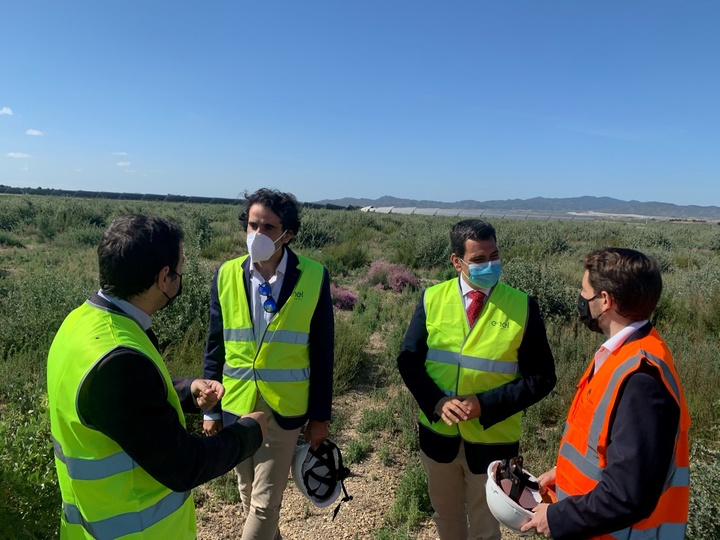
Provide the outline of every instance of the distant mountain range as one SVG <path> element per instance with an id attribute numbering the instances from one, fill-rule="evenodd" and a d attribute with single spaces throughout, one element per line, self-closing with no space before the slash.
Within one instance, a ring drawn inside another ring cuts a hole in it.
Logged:
<path id="1" fill-rule="evenodd" d="M 720 207 L 715 206 L 681 205 L 657 202 L 625 201 L 609 197 L 600 197 L 588 196 L 565 198 L 551 198 L 537 197 L 529 199 L 516 199 L 483 201 L 467 200 L 448 202 L 406 199 L 389 196 L 384 196 L 377 199 L 358 198 L 326 199 L 317 202 L 317 204 L 329 204 L 343 206 L 406 207 L 452 209 L 523 211 L 558 213 L 612 214 L 654 217 L 670 219 L 720 220 Z"/>

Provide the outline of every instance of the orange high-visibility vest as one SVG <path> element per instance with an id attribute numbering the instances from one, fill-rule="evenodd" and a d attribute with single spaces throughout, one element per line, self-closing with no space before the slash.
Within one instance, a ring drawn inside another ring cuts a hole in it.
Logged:
<path id="1" fill-rule="evenodd" d="M 602 540 L 643 538 L 672 539 L 685 538 L 685 530 L 688 518 L 689 496 L 689 453 L 688 434 L 690 418 L 682 387 L 669 349 L 654 327 L 646 336 L 625 343 L 607 358 L 597 373 L 593 375 L 594 361 L 590 364 L 578 385 L 578 389 L 570 409 L 557 460 L 556 481 L 558 500 L 575 495 L 583 495 L 593 490 L 601 479 L 603 469 L 607 466 L 607 449 L 611 418 L 615 409 L 619 392 L 625 380 L 645 362 L 658 368 L 662 381 L 680 408 L 680 423 L 675 442 L 674 460 L 668 471 L 663 492 L 652 514 L 628 528 L 597 537 Z"/>

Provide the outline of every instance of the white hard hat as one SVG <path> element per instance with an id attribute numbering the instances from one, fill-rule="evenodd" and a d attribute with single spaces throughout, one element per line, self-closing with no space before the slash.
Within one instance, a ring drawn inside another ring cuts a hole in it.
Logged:
<path id="1" fill-rule="evenodd" d="M 555 498 L 551 491 L 544 497 L 540 495 L 536 478 L 526 470 L 522 468 L 522 455 L 508 460 L 499 460 L 491 462 L 487 471 L 486 494 L 487 504 L 491 512 L 496 519 L 515 533 L 525 536 L 534 533 L 534 529 L 521 533 L 520 528 L 532 519 L 534 513 L 530 510 L 542 502 L 554 502 Z"/>
<path id="2" fill-rule="evenodd" d="M 343 481 L 349 476 L 350 470 L 343 466 L 340 450 L 331 439 L 327 439 L 316 448 L 312 449 L 309 443 L 296 447 L 293 457 L 291 471 L 293 479 L 300 492 L 318 508 L 324 508 L 334 503 L 342 491 L 346 494 L 341 503 L 353 499 L 346 492 Z M 337 513 L 338 507 L 335 511 L 335 516 Z"/>

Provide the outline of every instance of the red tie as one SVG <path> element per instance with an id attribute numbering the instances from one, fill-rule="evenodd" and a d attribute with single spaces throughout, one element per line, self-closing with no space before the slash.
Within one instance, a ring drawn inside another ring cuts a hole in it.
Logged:
<path id="1" fill-rule="evenodd" d="M 486 296 L 483 292 L 475 290 L 471 290 L 468 294 L 471 299 L 471 302 L 467 309 L 467 313 L 469 324 L 472 327 L 475 323 L 479 315 L 483 308 L 484 300 Z"/>

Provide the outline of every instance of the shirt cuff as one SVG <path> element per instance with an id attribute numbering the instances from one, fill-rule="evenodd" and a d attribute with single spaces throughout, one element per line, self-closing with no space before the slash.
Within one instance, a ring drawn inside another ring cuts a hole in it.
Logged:
<path id="1" fill-rule="evenodd" d="M 213 421 L 221 420 L 222 416 L 221 413 L 204 413 L 203 416 L 203 420 L 215 420 Z"/>

